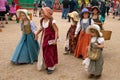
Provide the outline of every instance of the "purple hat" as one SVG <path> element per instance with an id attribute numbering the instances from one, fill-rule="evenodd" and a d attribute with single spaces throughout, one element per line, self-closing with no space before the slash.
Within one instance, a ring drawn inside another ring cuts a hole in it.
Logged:
<path id="1" fill-rule="evenodd" d="M 83 13 L 89 13 L 90 15 L 90 11 L 86 8 L 83 8 L 81 13 L 80 14 L 82 17 Z"/>

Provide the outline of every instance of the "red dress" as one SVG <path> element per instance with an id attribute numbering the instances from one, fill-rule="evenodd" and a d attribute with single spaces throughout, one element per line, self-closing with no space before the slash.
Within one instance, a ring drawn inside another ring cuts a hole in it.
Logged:
<path id="1" fill-rule="evenodd" d="M 50 40 L 54 40 L 55 38 L 55 33 L 51 25 L 52 23 L 51 19 L 49 22 L 49 26 L 47 28 L 43 28 L 43 42 L 42 47 L 43 53 L 43 57 L 46 67 L 46 68 L 51 67 L 52 67 L 56 64 L 58 63 L 58 56 L 57 45 L 49 45 L 48 42 Z"/>
<path id="2" fill-rule="evenodd" d="M 91 23 L 92 22 L 88 19 L 87 23 L 83 23 L 81 20 L 80 24 L 81 22 L 81 30 L 79 35 L 77 44 L 74 54 L 75 57 L 80 57 L 81 55 L 84 60 L 87 56 L 88 48 L 91 36 L 90 34 L 86 33 L 87 26 L 88 27 Z"/>
<path id="3" fill-rule="evenodd" d="M 85 31 L 81 31 L 79 36 L 78 39 L 77 45 L 75 50 L 74 55 L 75 57 L 79 57 L 81 55 L 84 60 L 87 56 L 88 47 L 90 40 L 91 35 L 86 33 Z"/>

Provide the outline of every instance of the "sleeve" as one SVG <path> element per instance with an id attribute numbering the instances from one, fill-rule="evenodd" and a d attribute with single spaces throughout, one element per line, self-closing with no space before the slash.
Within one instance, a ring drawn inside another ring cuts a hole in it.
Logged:
<path id="1" fill-rule="evenodd" d="M 99 44 L 104 43 L 104 38 L 102 37 L 98 39 L 98 43 L 101 43 Z"/>
<path id="2" fill-rule="evenodd" d="M 91 25 L 95 24 L 94 23 L 93 19 L 91 19 Z"/>
<path id="3" fill-rule="evenodd" d="M 21 21 L 20 26 L 21 31 L 22 29 L 22 25 L 23 25 Z"/>
<path id="4" fill-rule="evenodd" d="M 80 22 L 80 20 L 77 24 L 76 31 L 75 29 L 75 34 L 76 36 L 79 32 L 81 27 Z"/>
<path id="5" fill-rule="evenodd" d="M 53 19 L 52 24 L 57 22 L 55 21 L 57 20 L 54 20 Z"/>
<path id="6" fill-rule="evenodd" d="M 32 32 L 36 31 L 34 23 L 33 23 L 31 20 L 30 25 Z"/>
<path id="7" fill-rule="evenodd" d="M 39 23 L 38 30 L 42 30 L 42 27 Z"/>

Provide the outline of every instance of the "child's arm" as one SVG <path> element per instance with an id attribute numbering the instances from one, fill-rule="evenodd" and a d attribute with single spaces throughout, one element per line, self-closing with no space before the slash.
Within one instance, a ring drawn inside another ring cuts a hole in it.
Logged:
<path id="1" fill-rule="evenodd" d="M 99 44 L 97 43 L 94 44 L 99 48 L 104 48 L 104 43 Z"/>
<path id="2" fill-rule="evenodd" d="M 53 22 L 52 26 L 55 32 L 55 40 L 54 44 L 57 44 L 58 34 L 58 29 L 56 24 L 54 23 Z"/>
<path id="3" fill-rule="evenodd" d="M 36 31 L 34 23 L 31 21 L 30 24 L 31 29 L 34 34 L 35 34 L 35 30 Z"/>
<path id="4" fill-rule="evenodd" d="M 80 20 L 77 24 L 77 26 L 75 32 L 75 36 L 76 38 L 78 33 L 79 33 L 81 26 L 80 28 L 81 24 L 80 26 Z"/>

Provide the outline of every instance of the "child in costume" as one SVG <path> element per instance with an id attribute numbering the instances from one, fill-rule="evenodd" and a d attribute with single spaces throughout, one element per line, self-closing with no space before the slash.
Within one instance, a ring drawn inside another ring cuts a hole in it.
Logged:
<path id="1" fill-rule="evenodd" d="M 38 7 L 37 2 L 34 2 L 34 7 L 33 12 L 33 16 L 37 17 L 37 5 Z"/>
<path id="2" fill-rule="evenodd" d="M 97 6 L 93 6 L 91 12 L 92 10 L 92 16 L 91 16 L 95 24 L 99 25 L 101 30 L 103 30 L 102 22 L 100 20 L 100 11 L 98 7 Z"/>
<path id="3" fill-rule="evenodd" d="M 10 6 L 10 12 L 9 10 L 10 16 L 10 20 L 12 20 L 12 18 L 15 14 L 16 20 L 17 22 L 18 18 L 16 12 L 16 4 L 13 0 L 12 3 Z"/>
<path id="4" fill-rule="evenodd" d="M 88 57 L 90 60 L 89 66 L 88 67 L 88 71 L 90 75 L 89 74 L 89 78 L 94 78 L 92 77 L 99 78 L 100 78 L 102 73 L 103 67 L 103 62 L 104 64 L 103 58 L 103 54 L 102 54 L 104 46 L 104 38 L 102 37 L 102 33 L 100 31 L 100 27 L 97 25 L 92 25 L 89 27 L 88 28 L 86 32 L 91 34 L 92 38 L 91 36 L 90 46 L 90 50 L 95 49 L 99 49 L 100 50 L 100 54 L 98 58 L 99 59 L 94 60 L 90 59 L 88 55 Z"/>
<path id="5" fill-rule="evenodd" d="M 35 26 L 33 22 L 31 21 L 30 20 L 30 16 L 29 18 L 28 11 L 25 9 L 19 9 L 17 12 L 18 15 L 22 22 L 21 24 L 22 36 L 20 41 L 16 48 L 16 49 L 11 59 L 11 63 L 12 62 L 15 64 L 19 64 L 32 63 L 38 60 L 39 42 L 38 44 L 37 39 L 36 41 L 34 37 L 35 31 Z"/>
<path id="6" fill-rule="evenodd" d="M 79 38 L 76 37 L 75 39 L 74 35 L 77 24 L 77 23 L 79 20 L 79 16 L 77 12 L 75 11 L 72 12 L 68 14 L 70 18 L 72 21 L 71 22 L 71 26 L 68 31 L 67 33 L 67 37 L 66 40 L 67 38 L 66 42 L 68 40 L 67 44 L 69 45 L 67 46 L 65 46 L 65 52 L 66 50 L 65 54 L 69 53 L 70 52 L 70 53 L 74 53 L 75 47 L 76 49 L 77 39 Z M 68 51 L 69 51 L 69 52 L 68 52 Z"/>
<path id="7" fill-rule="evenodd" d="M 90 25 L 94 24 L 94 22 L 90 17 L 90 13 L 87 8 L 83 8 L 82 10 L 81 17 L 80 21 L 78 22 L 77 27 L 75 31 L 75 38 L 77 36 L 80 31 L 80 33 L 78 39 L 77 45 L 75 50 L 74 55 L 76 57 L 81 57 L 82 55 L 82 59 L 85 59 L 87 56 L 88 47 L 90 40 L 90 36 L 91 38 L 90 34 L 87 34 L 86 31 L 87 27 Z"/>
<path id="8" fill-rule="evenodd" d="M 57 45 L 58 33 L 58 29 L 56 23 L 56 22 L 52 16 L 53 15 L 53 11 L 48 7 L 45 7 L 41 9 L 41 13 L 42 19 L 40 21 L 40 30 L 38 30 L 37 34 L 36 32 L 36 37 L 42 30 L 42 34 L 40 43 L 41 47 L 40 52 L 38 58 L 38 70 L 40 70 L 43 62 L 44 61 L 48 75 L 49 74 L 53 73 L 54 69 L 55 71 L 55 66 L 58 62 L 58 56 Z"/>

